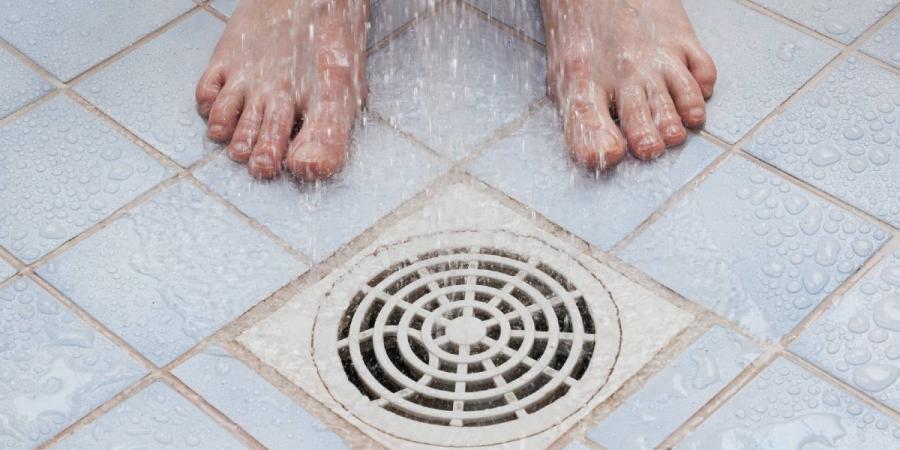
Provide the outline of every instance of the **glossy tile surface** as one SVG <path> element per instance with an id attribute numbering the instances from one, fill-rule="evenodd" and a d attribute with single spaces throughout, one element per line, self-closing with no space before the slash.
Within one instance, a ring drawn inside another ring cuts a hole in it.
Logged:
<path id="1" fill-rule="evenodd" d="M 75 316 L 63 305 L 31 280 L 20 278 L 0 289 L 0 364 L 0 446 L 5 449 L 35 448 L 142 377 L 147 372 L 142 366 L 90 326 Z"/>
<path id="2" fill-rule="evenodd" d="M 849 44 L 873 24 L 898 4 L 897 0 L 796 0 L 751 0 L 756 3 L 798 22 L 844 44 Z"/>
<path id="3" fill-rule="evenodd" d="M 0 48 L 0 119 L 4 118 L 29 103 L 52 90 L 54 86 L 44 79 L 17 59 L 7 50 Z"/>
<path id="4" fill-rule="evenodd" d="M 244 364 L 220 347 L 214 346 L 206 349 L 175 369 L 173 373 L 215 407 L 241 426 L 267 448 L 272 450 L 285 449 L 334 450 L 348 448 L 341 439 L 320 422 Z"/>
<path id="5" fill-rule="evenodd" d="M 0 282 L 1 282 L 12 276 L 16 272 L 14 267 L 13 267 L 3 259 L 0 259 Z"/>
<path id="6" fill-rule="evenodd" d="M 900 69 L 900 16 L 895 16 L 889 23 L 883 27 L 861 47 L 862 51 L 881 60 L 882 61 Z"/>
<path id="7" fill-rule="evenodd" d="M 238 316 L 304 271 L 305 267 L 279 247 L 243 222 L 210 197 L 189 183 L 182 181 L 156 195 L 109 226 L 43 266 L 37 272 L 160 367 Z"/>
<path id="8" fill-rule="evenodd" d="M 0 244 L 26 263 L 30 263 L 103 219 L 168 176 L 171 172 L 123 135 L 98 117 L 64 95 L 59 95 L 0 128 L 0 211 Z"/>
<path id="9" fill-rule="evenodd" d="M 522 32 L 529 37 L 541 43 L 544 43 L 544 35 L 543 20 L 539 0 L 471 0 L 470 2 L 482 11 L 511 27 Z"/>
<path id="10" fill-rule="evenodd" d="M 625 260 L 686 297 L 734 321 L 758 337 L 775 340 L 791 329 L 881 246 L 889 236 L 881 229 L 849 212 L 815 197 L 781 177 L 771 173 L 742 158 L 735 157 L 716 169 L 697 189 L 683 198 L 661 218 L 646 229 L 619 254 Z"/>

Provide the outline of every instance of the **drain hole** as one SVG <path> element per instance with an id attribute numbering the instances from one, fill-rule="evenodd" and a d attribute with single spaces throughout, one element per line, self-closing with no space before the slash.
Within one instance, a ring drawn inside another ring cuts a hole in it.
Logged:
<path id="1" fill-rule="evenodd" d="M 563 276 L 558 272 L 545 264 L 541 263 L 535 267 L 539 270 L 550 276 L 552 278 L 565 288 L 566 291 L 570 292 L 576 290 L 575 286 L 571 284 L 569 280 Z"/>

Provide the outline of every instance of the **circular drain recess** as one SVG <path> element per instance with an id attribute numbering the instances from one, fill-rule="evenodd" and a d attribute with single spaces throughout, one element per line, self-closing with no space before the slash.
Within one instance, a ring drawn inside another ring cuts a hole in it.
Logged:
<path id="1" fill-rule="evenodd" d="M 606 384 L 620 350 L 620 331 L 616 305 L 602 283 L 573 257 L 536 238 L 496 230 L 492 232 L 460 232 L 425 236 L 383 247 L 358 261 L 330 290 L 315 324 L 314 355 L 319 374 L 333 397 L 353 415 L 377 429 L 400 438 L 426 444 L 461 447 L 499 444 L 541 433 L 580 409 Z"/>

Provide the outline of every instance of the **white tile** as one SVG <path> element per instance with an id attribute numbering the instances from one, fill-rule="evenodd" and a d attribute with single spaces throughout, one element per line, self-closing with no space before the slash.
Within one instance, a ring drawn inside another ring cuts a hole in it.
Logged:
<path id="1" fill-rule="evenodd" d="M 0 448 L 9 449 L 35 448 L 135 382 L 147 372 L 144 368 L 111 342 L 77 317 L 45 291 L 28 279 L 20 278 L 0 290 L 0 370 L 0 443 Z"/>
<path id="2" fill-rule="evenodd" d="M 171 174 L 169 170 L 105 122 L 64 95 L 60 95 L 0 128 L 0 201 L 0 243 L 25 263 L 30 263 L 103 219 Z"/>
<path id="3" fill-rule="evenodd" d="M 1 282 L 12 276 L 16 272 L 15 268 L 8 263 L 2 259 L 0 259 L 0 282 Z"/>
<path id="4" fill-rule="evenodd" d="M 889 23 L 882 26 L 872 38 L 860 48 L 862 51 L 879 59 L 899 69 L 900 69 L 900 15 L 893 18 Z"/>
<path id="5" fill-rule="evenodd" d="M 175 449 L 184 448 L 204 448 L 220 450 L 249 448 L 215 423 L 212 419 L 165 384 L 157 382 L 124 401 L 102 416 L 60 441 L 54 448 L 79 450 L 141 448 Z"/>
<path id="6" fill-rule="evenodd" d="M 544 43 L 544 35 L 543 20 L 539 0 L 470 0 L 471 3 L 496 19 L 524 33 L 531 38 L 539 42 Z"/>
<path id="7" fill-rule="evenodd" d="M 157 365 L 164 365 L 259 302 L 303 272 L 305 267 L 279 247 L 233 215 L 230 211 L 190 184 L 183 181 L 170 187 L 37 270 L 42 276 Z"/>
<path id="8" fill-rule="evenodd" d="M 545 93 L 545 61 L 542 53 L 471 12 L 454 8 L 442 8 L 436 16 L 405 32 L 388 46 L 370 55 L 367 72 L 370 91 L 368 102 L 369 109 L 389 120 L 400 129 L 408 132 L 442 154 L 452 159 L 461 159 L 497 130 L 521 115 Z"/>
<path id="9" fill-rule="evenodd" d="M 4 118 L 29 103 L 52 90 L 52 84 L 27 67 L 7 50 L 0 48 L 0 119 Z"/>
<path id="10" fill-rule="evenodd" d="M 323 424 L 240 361 L 220 347 L 214 346 L 206 349 L 175 369 L 173 373 L 191 388 L 250 434 L 268 449 L 274 450 L 285 449 L 334 450 L 347 448 L 339 436 L 329 431 Z"/>
<path id="11" fill-rule="evenodd" d="M 212 4 L 215 8 L 227 16 L 232 16 L 240 0 L 213 0 Z"/>
<path id="12" fill-rule="evenodd" d="M 790 330 L 830 293 L 861 266 L 889 237 L 882 229 L 793 185 L 782 177 L 773 174 L 740 157 L 735 157 L 716 169 L 697 189 L 684 197 L 670 210 L 645 230 L 619 254 L 622 258 L 687 298 L 700 304 L 737 323 L 756 336 L 776 340 Z"/>
<path id="13" fill-rule="evenodd" d="M 849 44 L 873 24 L 898 4 L 898 0 L 750 0 L 771 10 L 845 44 Z"/>
<path id="14" fill-rule="evenodd" d="M 63 81 L 67 81 L 126 47 L 195 6 L 191 0 L 169 0 L 161 2 L 149 2 L 138 0 L 95 0 L 88 6 L 79 0 L 38 1 L 0 0 L 0 7 L 4 21 L 0 31 L 0 36 Z"/>
<path id="15" fill-rule="evenodd" d="M 434 0 L 371 0 L 367 34 L 367 47 L 372 47 L 400 27 L 406 24 L 433 6 Z"/>
<path id="16" fill-rule="evenodd" d="M 389 128 L 371 122 L 357 125 L 354 131 L 349 158 L 344 168 L 328 181 L 317 183 L 300 183 L 287 176 L 268 182 L 257 181 L 250 176 L 245 165 L 237 164 L 222 156 L 200 169 L 196 175 L 207 185 L 248 214 L 315 260 L 323 260 L 340 247 L 370 227 L 373 223 L 419 191 L 430 181 L 445 170 L 445 166 L 423 149 L 411 143 Z"/>
<path id="17" fill-rule="evenodd" d="M 900 119 L 900 76 L 875 65 L 852 57 L 843 65 L 829 75 L 826 81 L 809 92 L 797 101 L 774 122 L 763 130 L 747 147 L 751 153 L 801 179 L 895 226 L 900 226 Z"/>
<path id="18" fill-rule="evenodd" d="M 649 163 L 642 162 L 631 157 L 611 171 L 595 174 L 577 166 L 571 161 L 561 129 L 561 123 L 552 107 L 544 106 L 513 135 L 488 148 L 471 166 L 470 172 L 523 203 L 533 208 L 558 224 L 604 250 L 608 250 L 635 229 L 669 198 L 721 153 L 718 147 L 700 136 L 692 134 L 681 148 L 670 149 L 665 156 Z"/>
<path id="19" fill-rule="evenodd" d="M 685 8 L 704 47 L 714 59 L 718 70 L 718 78 L 713 95 L 707 103 L 707 121 L 705 128 L 713 134 L 733 144 L 795 92 L 837 54 L 836 49 L 786 25 L 731 0 L 684 0 Z"/>

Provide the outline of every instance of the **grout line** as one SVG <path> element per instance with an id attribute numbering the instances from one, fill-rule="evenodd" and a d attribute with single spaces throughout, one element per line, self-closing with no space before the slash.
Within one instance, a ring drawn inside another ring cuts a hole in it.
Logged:
<path id="1" fill-rule="evenodd" d="M 455 0 L 460 4 L 461 8 L 466 9 L 477 15 L 486 21 L 491 23 L 501 29 L 519 38 L 527 44 L 541 51 L 545 51 L 545 45 L 526 34 L 524 31 L 511 24 L 508 24 L 502 20 L 491 15 L 477 6 L 473 4 L 468 0 Z"/>

